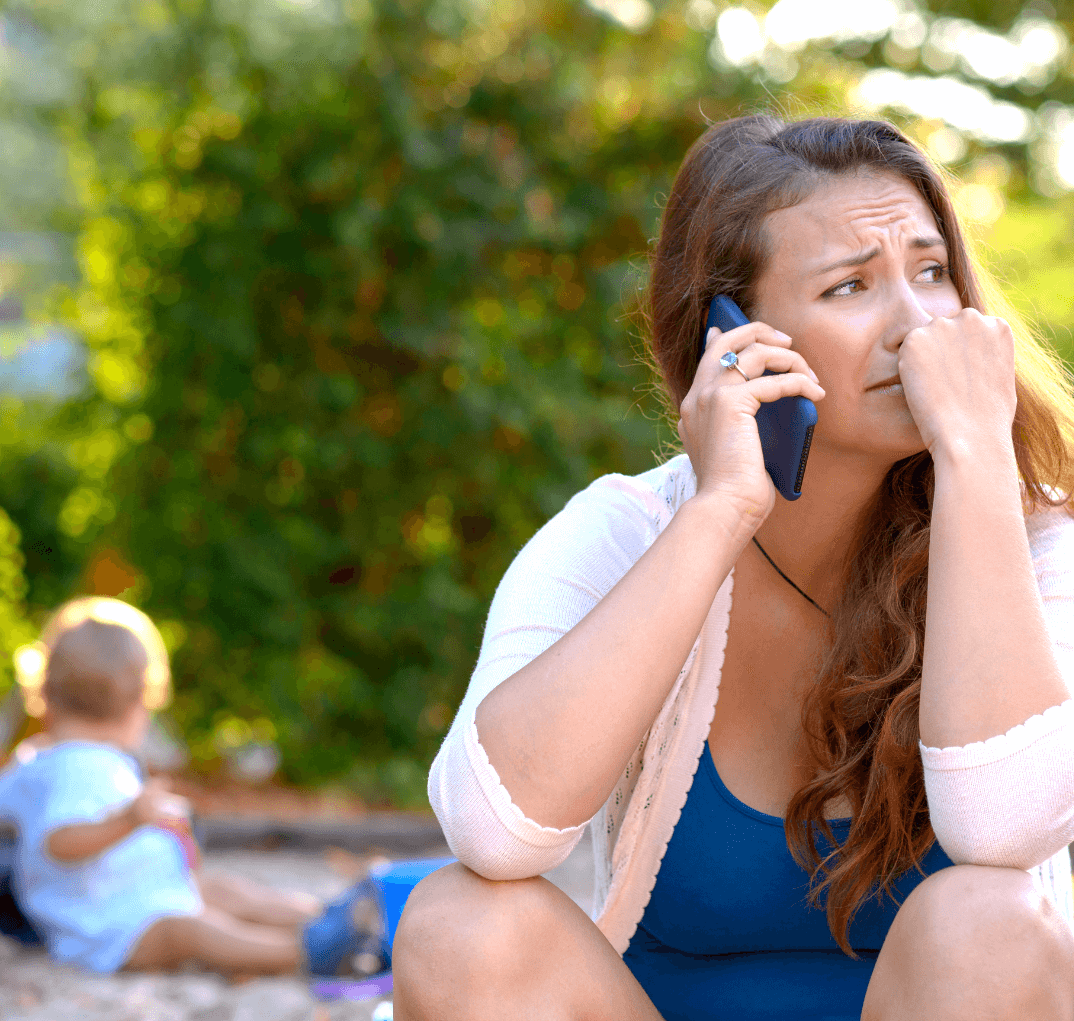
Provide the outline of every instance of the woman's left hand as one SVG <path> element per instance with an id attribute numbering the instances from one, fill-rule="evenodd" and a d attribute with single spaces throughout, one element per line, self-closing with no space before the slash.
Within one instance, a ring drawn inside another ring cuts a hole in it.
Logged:
<path id="1" fill-rule="evenodd" d="M 951 318 L 939 317 L 907 334 L 899 350 L 899 371 L 908 407 L 934 460 L 948 451 L 973 443 L 1009 442 L 1017 403 L 1015 384 L 1014 341 L 1010 327 L 1002 318 L 985 316 L 973 308 L 965 308 Z"/>

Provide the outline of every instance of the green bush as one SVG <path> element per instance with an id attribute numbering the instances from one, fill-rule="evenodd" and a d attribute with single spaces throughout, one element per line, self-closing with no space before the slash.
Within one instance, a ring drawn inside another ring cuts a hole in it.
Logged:
<path id="1" fill-rule="evenodd" d="M 0 508 L 0 700 L 10 691 L 14 678 L 12 655 L 17 648 L 33 640 L 35 636 L 33 627 L 26 618 L 24 601 L 27 587 L 23 571 L 24 560 L 20 548 L 20 532 L 4 510 Z"/>
<path id="2" fill-rule="evenodd" d="M 171 711 L 200 763 L 211 765 L 221 748 L 256 732 L 280 742 L 287 776 L 303 784 L 343 778 L 371 798 L 423 805 L 425 773 L 475 663 L 487 604 L 506 566 L 528 536 L 598 474 L 648 469 L 664 433 L 629 314 L 672 174 L 705 123 L 774 100 L 794 110 L 837 110 L 862 67 L 886 61 L 884 43 L 800 52 L 793 82 L 710 60 L 715 4 L 662 4 L 651 26 L 630 31 L 585 4 L 392 0 L 120 0 L 14 3 L 46 33 L 61 89 L 15 111 L 62 151 L 69 185 L 39 222 L 75 236 L 79 283 L 56 288 L 35 313 L 63 319 L 86 341 L 91 389 L 41 425 L 21 425 L 0 444 L 0 497 L 26 532 L 32 604 L 38 613 L 79 588 L 123 592 L 162 622 L 174 656 L 177 695 Z"/>

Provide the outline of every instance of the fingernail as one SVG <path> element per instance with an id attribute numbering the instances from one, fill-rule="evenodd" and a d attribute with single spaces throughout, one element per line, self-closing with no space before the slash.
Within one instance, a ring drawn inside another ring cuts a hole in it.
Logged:
<path id="1" fill-rule="evenodd" d="M 819 384 L 819 379 L 813 370 L 809 369 L 809 373 L 813 380 Z"/>
<path id="2" fill-rule="evenodd" d="M 785 339 L 789 340 L 793 339 L 788 335 L 782 331 L 776 330 L 774 332 L 779 336 Z"/>

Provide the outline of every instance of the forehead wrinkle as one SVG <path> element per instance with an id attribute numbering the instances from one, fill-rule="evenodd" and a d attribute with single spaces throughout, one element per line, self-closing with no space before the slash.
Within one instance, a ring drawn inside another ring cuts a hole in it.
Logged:
<path id="1" fill-rule="evenodd" d="M 904 192 L 900 194 L 879 196 L 867 196 L 851 205 L 845 205 L 840 209 L 835 210 L 835 219 L 846 221 L 857 219 L 881 219 L 889 222 L 894 220 L 912 218 L 924 211 L 928 212 L 931 220 L 931 212 L 924 200 L 915 192 L 909 195 Z M 827 210 L 828 218 L 832 220 L 830 204 Z"/>
<path id="2" fill-rule="evenodd" d="M 893 216 L 885 219 L 875 217 L 871 219 L 856 218 L 847 222 L 833 224 L 831 229 L 822 240 L 817 251 L 817 262 L 827 263 L 843 254 L 850 255 L 860 255 L 872 250 L 886 251 L 899 247 L 908 240 L 923 235 L 915 218 L 908 216 Z"/>
<path id="3" fill-rule="evenodd" d="M 839 203 L 839 193 L 828 192 L 826 203 L 820 195 L 816 196 L 820 201 L 813 205 L 814 213 L 830 223 L 850 225 L 858 221 L 864 226 L 876 225 L 883 226 L 900 221 L 911 220 L 925 213 L 931 226 L 935 226 L 934 217 L 925 200 L 913 185 L 901 180 L 893 180 L 878 194 L 867 194 L 849 206 Z M 844 206 L 835 210 L 833 217 L 831 207 L 833 197 L 837 206 Z M 883 179 L 873 177 L 874 182 Z"/>
<path id="4" fill-rule="evenodd" d="M 891 204 L 869 204 L 847 210 L 833 217 L 813 216 L 821 228 L 816 261 L 822 265 L 844 254 L 859 255 L 879 245 L 883 249 L 903 242 L 908 235 L 912 237 L 927 236 L 938 233 L 933 216 L 929 216 L 927 225 L 922 222 L 921 211 L 908 201 L 902 201 L 894 209 Z"/>
<path id="5" fill-rule="evenodd" d="M 773 211 L 763 221 L 770 270 L 773 262 L 781 264 L 780 273 L 803 277 L 809 275 L 809 266 L 825 265 L 842 257 L 865 254 L 879 244 L 883 251 L 907 237 L 941 235 L 933 212 L 925 199 L 911 182 L 897 176 L 871 173 L 835 179 L 819 188 L 798 204 Z M 847 194 L 846 183 L 865 184 L 864 193 Z"/>
<path id="6" fill-rule="evenodd" d="M 903 230 L 913 228 L 917 211 L 907 204 L 900 208 L 893 208 L 889 206 L 847 210 L 844 216 L 834 218 L 834 225 L 854 229 L 882 228 L 894 225 Z"/>

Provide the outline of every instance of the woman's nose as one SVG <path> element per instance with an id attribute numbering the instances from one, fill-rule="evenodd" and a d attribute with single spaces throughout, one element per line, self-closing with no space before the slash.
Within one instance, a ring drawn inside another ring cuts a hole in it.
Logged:
<path id="1" fill-rule="evenodd" d="M 900 344 L 908 333 L 931 322 L 934 316 L 922 303 L 918 295 L 908 283 L 903 281 L 894 294 L 889 315 L 890 335 L 896 345 Z"/>

